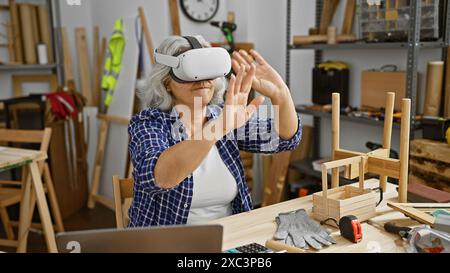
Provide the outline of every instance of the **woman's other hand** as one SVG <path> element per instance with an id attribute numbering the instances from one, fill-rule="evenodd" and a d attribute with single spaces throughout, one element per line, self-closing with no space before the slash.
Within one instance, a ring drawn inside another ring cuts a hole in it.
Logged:
<path id="1" fill-rule="evenodd" d="M 281 76 L 278 73 L 259 53 L 254 50 L 250 50 L 250 55 L 244 50 L 242 50 L 233 52 L 232 57 L 232 65 L 235 72 L 241 66 L 249 67 L 254 65 L 256 69 L 254 77 L 252 81 L 252 87 L 258 92 L 265 96 L 269 97 L 272 101 L 273 104 L 278 104 L 286 99 L 290 99 L 290 93 L 288 88 Z"/>

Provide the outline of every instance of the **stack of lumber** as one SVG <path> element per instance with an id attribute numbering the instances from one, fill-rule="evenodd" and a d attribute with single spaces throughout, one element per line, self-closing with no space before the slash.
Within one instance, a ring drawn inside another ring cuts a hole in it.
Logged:
<path id="1" fill-rule="evenodd" d="M 8 5 L 1 5 L 2 9 L 9 12 L 10 22 L 6 23 L 8 26 L 8 35 L 9 63 L 14 64 L 38 64 L 37 45 L 40 44 L 45 44 L 47 49 L 47 55 L 48 63 L 54 63 L 51 24 L 48 5 L 24 3 L 18 3 L 14 0 L 9 0 Z"/>
<path id="2" fill-rule="evenodd" d="M 416 139 L 411 142 L 410 161 L 410 175 L 409 177 L 410 183 L 416 183 L 423 184 L 442 191 L 450 192 L 450 145 L 444 142 L 442 142 L 424 139 Z"/>

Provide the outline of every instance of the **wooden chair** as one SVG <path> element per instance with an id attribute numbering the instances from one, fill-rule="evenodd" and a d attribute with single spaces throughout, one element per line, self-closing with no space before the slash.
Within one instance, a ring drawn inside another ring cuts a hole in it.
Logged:
<path id="1" fill-rule="evenodd" d="M 17 245 L 17 241 L 14 236 L 13 227 L 18 225 L 18 221 L 11 221 L 7 212 L 7 207 L 16 204 L 20 203 L 22 196 L 22 189 L 19 187 L 22 185 L 22 181 L 4 181 L 0 180 L 0 216 L 7 236 L 7 240 L 0 240 L 0 244 L 5 246 L 14 247 Z M 15 143 L 40 143 L 40 150 L 47 152 L 49 145 L 52 131 L 49 127 L 43 130 L 22 130 L 0 129 L 0 142 Z M 65 231 L 64 230 L 63 224 L 61 216 L 49 167 L 47 162 L 39 162 L 38 166 L 43 178 L 45 192 L 48 193 L 50 203 L 50 207 L 55 221 L 55 229 L 59 232 Z M 29 217 L 32 218 L 36 202 L 35 196 L 32 194 L 30 213 Z M 24 167 L 22 174 L 22 180 L 26 179 L 27 174 Z M 40 228 L 40 224 L 33 222 L 32 227 Z"/>
<path id="2" fill-rule="evenodd" d="M 128 209 L 130 208 L 133 195 L 134 182 L 133 178 L 120 179 L 119 176 L 113 176 L 113 188 L 115 208 L 116 220 L 116 224 L 118 229 L 122 229 L 126 227 L 129 222 L 128 213 Z"/>

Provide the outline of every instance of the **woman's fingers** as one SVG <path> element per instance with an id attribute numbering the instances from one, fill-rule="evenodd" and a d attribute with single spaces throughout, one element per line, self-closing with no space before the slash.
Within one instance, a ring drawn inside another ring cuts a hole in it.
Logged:
<path id="1" fill-rule="evenodd" d="M 232 74 L 229 81 L 227 93 L 226 92 L 225 104 L 231 104 L 235 91 L 235 86 L 236 78 L 234 74 Z"/>
<path id="2" fill-rule="evenodd" d="M 250 49 L 250 54 L 255 58 L 256 62 L 260 65 L 266 65 L 268 64 L 262 56 L 256 51 L 252 49 L 251 51 Z"/>
<path id="3" fill-rule="evenodd" d="M 249 71 L 248 71 L 246 76 L 243 81 L 241 90 L 240 91 L 242 92 L 249 93 L 251 89 L 252 85 L 253 79 L 255 76 L 256 67 L 253 63 L 250 67 Z"/>
<path id="4" fill-rule="evenodd" d="M 240 69 L 240 65 L 238 61 L 236 61 L 233 57 L 232 62 L 232 67 L 234 72 L 237 73 L 238 73 L 239 69 Z"/>
<path id="5" fill-rule="evenodd" d="M 239 52 L 243 57 L 246 61 L 248 65 L 252 64 L 254 61 L 254 60 L 245 50 L 241 49 Z"/>
<path id="6" fill-rule="evenodd" d="M 234 53 L 233 51 L 233 57 L 240 65 L 244 65 L 246 66 L 250 65 L 239 52 L 235 51 Z"/>
<path id="7" fill-rule="evenodd" d="M 241 92 L 242 83 L 243 79 L 244 78 L 246 74 L 245 69 L 245 67 L 241 65 L 238 72 L 236 79 L 235 86 L 235 93 L 237 93 Z"/>

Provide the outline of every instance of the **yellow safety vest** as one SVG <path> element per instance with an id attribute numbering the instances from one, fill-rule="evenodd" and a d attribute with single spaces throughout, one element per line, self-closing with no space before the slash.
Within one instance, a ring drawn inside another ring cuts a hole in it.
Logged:
<path id="1" fill-rule="evenodd" d="M 117 81 L 122 68 L 122 62 L 124 49 L 126 44 L 123 29 L 123 23 L 121 19 L 117 19 L 115 23 L 113 32 L 111 37 L 108 43 L 108 50 L 105 62 L 103 75 L 102 82 L 102 89 L 107 92 L 105 98 L 104 102 L 106 107 L 109 107 L 112 101 L 112 97 L 115 89 L 116 89 Z"/>

